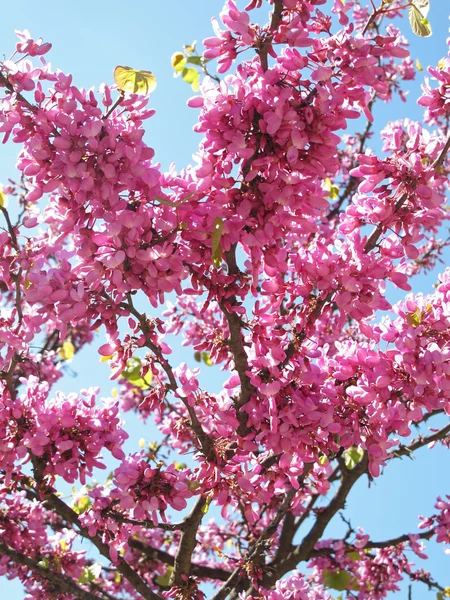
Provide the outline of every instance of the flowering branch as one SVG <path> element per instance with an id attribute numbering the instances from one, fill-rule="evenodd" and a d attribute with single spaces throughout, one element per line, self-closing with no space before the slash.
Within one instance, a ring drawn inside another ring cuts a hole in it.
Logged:
<path id="1" fill-rule="evenodd" d="M 103 592 L 101 596 L 95 595 L 85 590 L 78 585 L 71 579 L 61 574 L 50 568 L 46 568 L 40 564 L 40 560 L 33 559 L 24 555 L 9 547 L 0 541 L 0 554 L 6 555 L 15 563 L 26 567 L 32 571 L 36 576 L 46 581 L 50 584 L 53 593 L 73 594 L 77 598 L 81 600 L 99 600 L 99 598 L 108 598 Z"/>

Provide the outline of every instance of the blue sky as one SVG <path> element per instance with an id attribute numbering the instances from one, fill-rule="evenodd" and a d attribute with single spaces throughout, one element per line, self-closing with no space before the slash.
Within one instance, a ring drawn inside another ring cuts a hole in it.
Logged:
<path id="1" fill-rule="evenodd" d="M 73 74 L 75 85 L 96 88 L 102 82 L 112 83 L 114 67 L 120 64 L 153 71 L 158 79 L 158 87 L 150 100 L 157 113 L 147 124 L 147 141 L 156 150 L 156 158 L 166 169 L 173 160 L 179 169 L 188 163 L 201 137 L 191 130 L 196 121 L 197 111 L 186 107 L 186 101 L 193 93 L 188 85 L 172 76 L 170 56 L 184 45 L 211 36 L 210 18 L 221 10 L 221 0 L 175 0 L 171 2 L 139 1 L 125 3 L 114 0 L 71 3 L 49 0 L 42 2 L 23 0 L 19 3 L 11 3 L 3 10 L 0 25 L 0 53 L 7 58 L 16 44 L 14 29 L 29 29 L 32 35 L 51 42 L 54 46 L 47 57 L 54 67 Z M 441 467 L 446 458 L 442 449 L 432 451 L 422 450 L 414 461 L 405 459 L 388 466 L 384 476 L 374 483 L 368 492 L 366 480 L 360 481 L 348 504 L 353 526 L 363 526 L 375 541 L 416 530 L 417 515 L 432 513 L 436 495 L 450 492 Z M 429 18 L 435 31 L 430 39 L 413 38 L 405 21 L 403 27 L 411 42 L 412 56 L 424 66 L 435 63 L 447 53 L 448 17 L 450 10 L 446 1 L 433 0 Z M 113 387 L 108 378 L 107 364 L 99 365 L 97 352 L 93 349 L 72 362 L 71 368 L 77 375 L 67 375 L 61 386 L 66 392 L 94 385 L 101 385 L 103 394 L 108 395 Z M 406 116 L 420 120 L 422 112 L 415 104 L 423 74 L 419 73 L 406 105 L 399 101 L 379 107 L 375 113 L 381 124 Z M 450 557 L 444 555 L 442 546 L 429 552 L 433 560 L 424 565 L 444 585 L 450 585 Z M 13 175 L 17 149 L 10 144 L 0 147 L 0 184 Z M 131 436 L 126 448 L 136 450 L 139 438 L 153 439 L 152 425 L 144 426 L 129 418 Z M 21 585 L 1 579 L 2 596 L 14 600 L 22 600 L 24 596 Z M 431 292 L 436 272 L 425 278 L 416 278 L 415 291 Z M 435 593 L 418 584 L 412 598 L 435 598 Z M 177 349 L 173 355 L 175 364 L 183 360 L 192 361 L 192 352 Z M 202 380 L 209 389 L 216 389 L 217 381 L 215 373 Z M 338 534 L 343 528 L 338 519 L 329 532 L 330 536 Z M 407 598 L 405 591 L 397 597 Z M 399 299 L 402 294 L 397 292 L 394 298 Z"/>

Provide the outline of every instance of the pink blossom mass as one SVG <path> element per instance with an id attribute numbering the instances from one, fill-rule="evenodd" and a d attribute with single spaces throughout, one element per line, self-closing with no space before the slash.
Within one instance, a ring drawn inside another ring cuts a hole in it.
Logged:
<path id="1" fill-rule="evenodd" d="M 434 268 L 449 242 L 440 238 L 448 219 L 450 87 L 450 53 L 430 67 L 418 101 L 424 119 L 380 123 L 381 150 L 374 150 L 375 104 L 405 98 L 405 85 L 417 72 L 408 48 L 408 12 L 413 26 L 427 36 L 428 0 L 365 2 L 353 0 L 227 0 L 199 54 L 192 47 L 186 56 L 200 73 L 200 88 L 187 103 L 197 116 L 198 147 L 192 165 L 163 172 L 144 136 L 147 119 L 154 118 L 150 95 L 103 83 L 96 92 L 46 62 L 51 44 L 20 30 L 14 54 L 0 63 L 0 136 L 4 144 L 16 145 L 19 180 L 6 182 L 0 190 L 0 574 L 23 583 L 27 599 L 96 600 L 150 599 L 281 600 L 383 599 L 407 584 L 415 591 L 432 590 L 439 600 L 450 597 L 450 588 L 416 563 L 427 559 L 426 544 L 434 542 L 450 554 L 450 497 L 439 496 L 412 531 L 395 531 L 389 540 L 349 524 L 347 535 L 336 538 L 325 531 L 359 480 L 371 485 L 392 461 L 450 443 L 450 268 L 444 268 L 430 295 L 412 289 L 412 276 Z M 116 397 L 102 398 L 98 387 L 64 394 L 59 388 L 65 362 L 93 344 L 119 387 Z M 159 430 L 156 441 L 125 453 L 126 415 L 130 411 Z M 223 371 L 225 383 L 214 393 L 202 385 L 202 372 L 212 368 Z M 171 357 L 177 340 L 187 358 L 180 364 Z M 388 287 L 398 289 L 402 300 L 393 305 L 386 294 Z M 260 7 L 270 10 L 268 22 L 260 22 Z"/>

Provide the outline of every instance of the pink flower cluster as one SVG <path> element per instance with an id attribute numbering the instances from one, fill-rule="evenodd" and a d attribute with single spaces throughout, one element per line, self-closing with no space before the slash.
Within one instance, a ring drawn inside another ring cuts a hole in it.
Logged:
<path id="1" fill-rule="evenodd" d="M 100 453 L 104 449 L 108 449 L 115 458 L 120 460 L 125 457 L 121 447 L 128 434 L 121 427 L 117 403 L 110 400 L 103 400 L 102 408 L 95 406 L 95 397 L 99 390 L 92 389 L 82 392 L 80 397 L 73 393 L 67 397 L 59 391 L 54 399 L 48 399 L 49 385 L 45 382 L 40 383 L 36 377 L 32 376 L 27 380 L 23 380 L 27 390 L 15 401 L 10 398 L 7 390 L 3 387 L 1 405 L 1 434 L 0 455 L 3 467 L 6 473 L 5 485 L 9 484 L 10 479 L 18 465 L 18 461 L 27 461 L 30 457 L 33 465 L 40 461 L 43 465 L 42 475 L 49 475 L 51 479 L 58 475 L 68 482 L 73 483 L 79 479 L 83 484 L 88 476 L 92 475 L 95 468 L 105 469 Z"/>

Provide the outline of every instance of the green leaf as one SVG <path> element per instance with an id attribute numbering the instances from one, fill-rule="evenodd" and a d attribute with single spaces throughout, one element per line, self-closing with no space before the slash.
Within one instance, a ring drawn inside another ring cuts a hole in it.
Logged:
<path id="1" fill-rule="evenodd" d="M 162 587 L 168 587 L 173 570 L 172 566 L 168 565 L 165 574 L 160 576 L 156 577 L 156 583 Z"/>
<path id="2" fill-rule="evenodd" d="M 93 583 L 99 576 L 101 571 L 102 565 L 99 563 L 95 563 L 95 564 L 84 567 L 82 574 L 78 580 L 78 583 L 83 584 L 89 583 Z"/>
<path id="3" fill-rule="evenodd" d="M 428 19 L 426 18 L 428 14 L 430 5 L 428 0 L 413 0 L 408 12 L 409 21 L 413 32 L 420 37 L 428 37 L 433 33 Z"/>
<path id="4" fill-rule="evenodd" d="M 38 562 L 38 566 L 42 568 L 43 569 L 48 569 L 49 567 L 49 562 L 47 558 L 45 557 Z"/>
<path id="5" fill-rule="evenodd" d="M 346 553 L 346 555 L 350 560 L 355 561 L 359 560 L 361 559 L 361 555 L 356 551 L 350 551 Z"/>
<path id="6" fill-rule="evenodd" d="M 213 227 L 212 238 L 212 261 L 215 267 L 218 268 L 222 261 L 222 254 L 221 239 L 223 231 L 223 221 L 220 217 L 216 217 Z"/>
<path id="7" fill-rule="evenodd" d="M 346 450 L 343 454 L 346 468 L 350 470 L 354 469 L 356 465 L 360 462 L 363 456 L 363 450 L 359 447 L 353 446 Z"/>
<path id="8" fill-rule="evenodd" d="M 326 587 L 334 589 L 338 591 L 343 591 L 347 590 L 350 585 L 352 581 L 352 577 L 350 573 L 344 570 L 332 571 L 327 569 L 323 571 L 323 582 Z"/>
<path id="9" fill-rule="evenodd" d="M 141 362 L 138 357 L 133 357 L 128 359 L 126 368 L 121 374 L 122 377 L 128 381 L 133 385 L 143 390 L 149 389 L 152 381 L 152 372 L 148 371 L 145 376 L 141 376 L 142 369 Z"/>
<path id="10" fill-rule="evenodd" d="M 213 364 L 211 360 L 210 356 L 208 352 L 202 352 L 201 354 L 201 358 L 206 366 L 212 366 Z"/>
<path id="11" fill-rule="evenodd" d="M 197 70 L 193 68 L 184 68 L 182 71 L 182 79 L 186 82 L 190 84 L 193 90 L 194 91 L 198 91 L 199 87 L 199 74 Z"/>
<path id="12" fill-rule="evenodd" d="M 199 56 L 191 56 L 189 57 L 188 57 L 186 62 L 192 64 L 199 66 L 201 66 L 203 65 L 205 61 L 204 61 L 203 57 Z"/>
<path id="13" fill-rule="evenodd" d="M 417 60 L 416 58 L 415 65 L 418 71 L 423 72 L 424 70 L 418 58 Z"/>
<path id="14" fill-rule="evenodd" d="M 202 509 L 202 513 L 205 514 L 208 512 L 210 504 L 213 498 L 213 492 L 210 492 L 206 499 L 206 502 Z"/>
<path id="15" fill-rule="evenodd" d="M 0 207 L 6 208 L 8 204 L 8 199 L 6 195 L 1 191 L 0 192 Z"/>
<path id="16" fill-rule="evenodd" d="M 92 502 L 88 496 L 81 496 L 77 501 L 73 503 L 72 507 L 74 511 L 75 512 L 80 515 L 86 512 L 92 504 Z"/>

